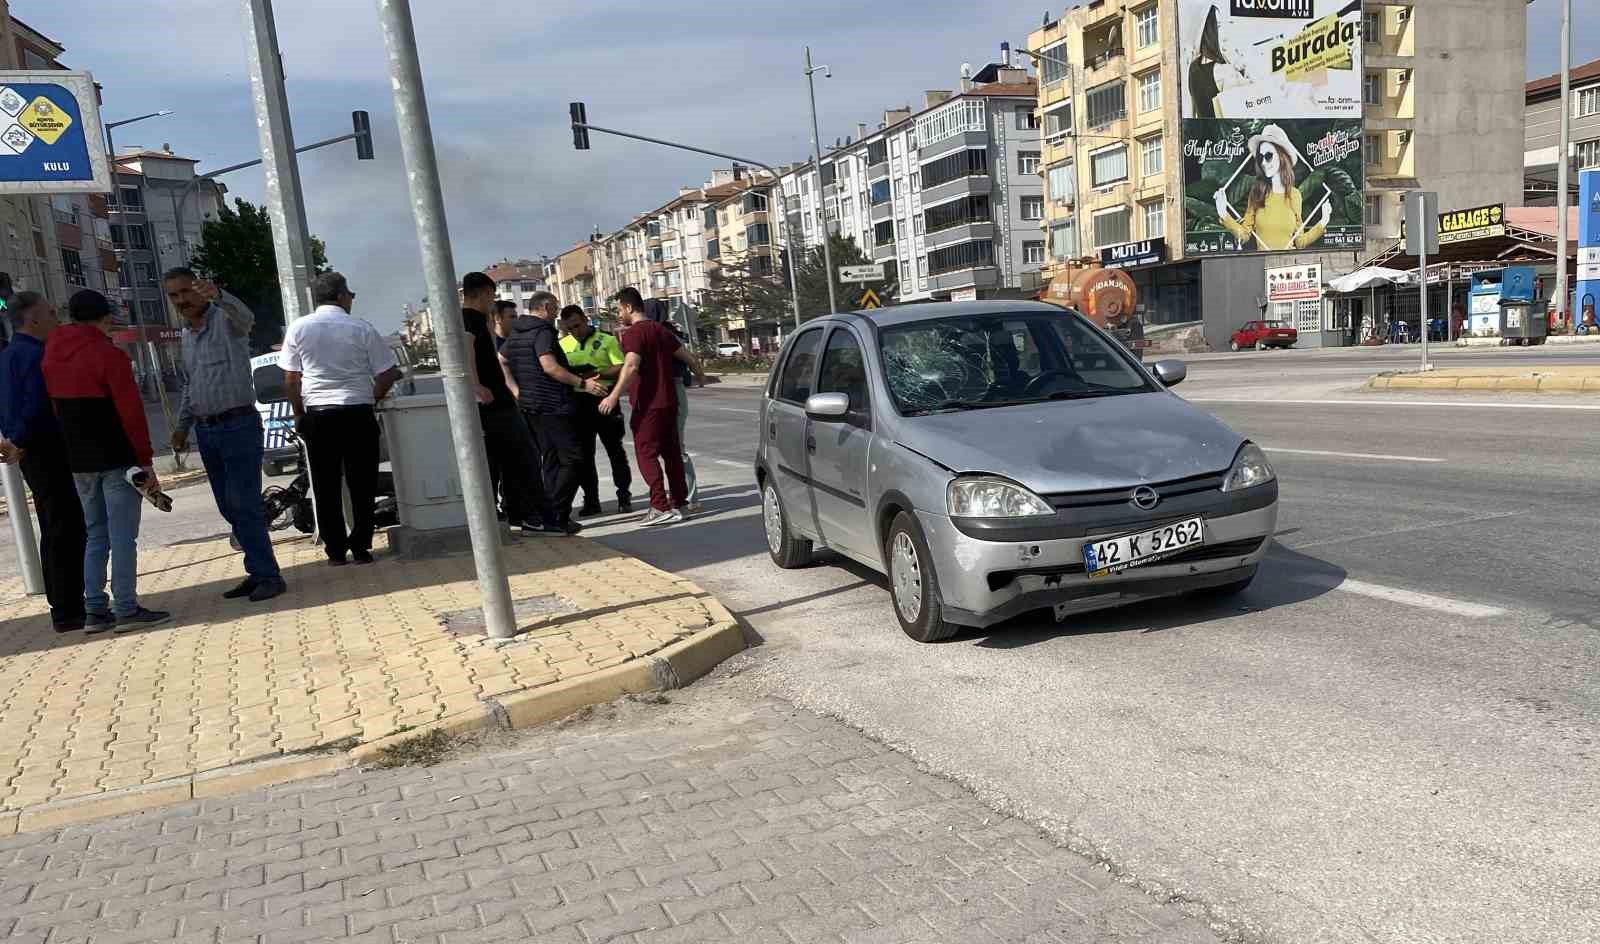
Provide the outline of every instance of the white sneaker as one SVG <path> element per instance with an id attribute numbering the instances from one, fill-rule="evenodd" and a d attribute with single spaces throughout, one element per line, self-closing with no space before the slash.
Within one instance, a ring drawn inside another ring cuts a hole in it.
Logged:
<path id="1" fill-rule="evenodd" d="M 684 517 L 681 511 L 676 509 L 666 512 L 655 512 L 653 516 L 648 517 L 642 524 L 646 527 L 658 527 L 682 522 Z"/>
<path id="2" fill-rule="evenodd" d="M 641 527 L 651 527 L 660 523 L 660 519 L 665 517 L 666 513 L 650 508 L 640 520 Z"/>

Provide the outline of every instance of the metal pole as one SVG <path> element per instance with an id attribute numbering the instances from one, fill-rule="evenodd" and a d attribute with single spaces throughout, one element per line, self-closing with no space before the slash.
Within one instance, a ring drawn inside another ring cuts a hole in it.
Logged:
<path id="1" fill-rule="evenodd" d="M 781 192 L 780 176 L 772 166 L 747 158 L 629 132 L 581 123 L 574 123 L 574 127 L 631 139 L 734 161 L 755 166 L 767 172 Z M 784 212 L 785 237 L 791 248 L 790 286 L 793 314 L 796 327 L 800 326 L 802 320 L 793 264 L 793 239 L 787 225 L 788 214 Z"/>
<path id="2" fill-rule="evenodd" d="M 6 464 L 0 467 L 0 478 L 3 482 L 8 514 L 11 521 L 13 535 L 22 567 L 25 590 L 29 595 L 45 593 L 41 559 L 28 505 L 23 477 L 17 464 Z"/>
<path id="3" fill-rule="evenodd" d="M 1556 263 L 1557 319 L 1569 325 L 1568 331 L 1576 332 L 1569 322 L 1567 274 L 1568 242 L 1568 176 L 1571 108 L 1570 104 L 1571 0 L 1563 0 L 1560 34 L 1560 137 L 1558 149 L 1557 184 L 1557 258 Z"/>
<path id="4" fill-rule="evenodd" d="M 1419 252 L 1420 293 L 1419 330 L 1421 337 L 1421 347 L 1422 357 L 1420 369 L 1425 372 L 1431 370 L 1432 365 L 1428 362 L 1428 317 L 1429 313 L 1428 302 L 1428 275 L 1426 238 L 1424 237 Z"/>
<path id="5" fill-rule="evenodd" d="M 821 166 L 820 139 L 814 89 L 814 71 L 810 48 L 806 45 L 805 50 L 807 80 L 813 130 L 812 140 L 817 180 L 817 198 L 820 211 L 821 235 L 825 267 L 825 280 L 831 314 L 838 311 L 834 286 L 835 273 L 832 262 L 824 184 Z"/>
<path id="6" fill-rule="evenodd" d="M 486 624 L 491 639 L 512 638 L 517 629 L 500 543 L 500 529 L 489 481 L 481 423 L 469 375 L 468 351 L 456 287 L 455 272 L 409 0 L 375 0 L 384 37 L 400 139 L 423 264 L 454 447 L 461 476 L 469 530 Z"/>
<path id="7" fill-rule="evenodd" d="M 309 307 L 309 282 L 312 272 L 309 240 L 282 67 L 271 0 L 243 0 L 251 82 L 266 179 L 266 199 L 272 223 L 274 247 L 286 326 L 302 315 Z"/>

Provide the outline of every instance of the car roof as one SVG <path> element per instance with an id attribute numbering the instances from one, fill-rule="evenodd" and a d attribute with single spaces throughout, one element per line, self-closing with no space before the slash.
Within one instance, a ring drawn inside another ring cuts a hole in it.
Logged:
<path id="1" fill-rule="evenodd" d="M 1059 315 L 1070 310 L 1053 304 L 1018 299 L 1014 300 L 992 300 L 965 302 L 926 302 L 892 306 L 888 308 L 837 313 L 807 320 L 804 324 L 825 323 L 830 321 L 856 324 L 869 323 L 882 327 L 891 327 L 933 320 L 967 316 L 1018 313 L 1038 313 Z"/>

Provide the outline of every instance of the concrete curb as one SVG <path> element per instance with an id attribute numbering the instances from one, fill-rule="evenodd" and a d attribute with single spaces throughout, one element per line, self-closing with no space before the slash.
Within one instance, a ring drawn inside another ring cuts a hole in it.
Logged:
<path id="1" fill-rule="evenodd" d="M 712 625 L 655 653 L 575 679 L 485 698 L 474 708 L 344 751 L 322 748 L 204 771 L 168 780 L 0 812 L 0 839 L 18 833 L 54 829 L 194 800 L 228 796 L 270 786 L 326 775 L 354 766 L 369 765 L 383 749 L 438 731 L 454 735 L 489 729 L 525 729 L 625 695 L 685 687 L 746 647 L 743 632 L 734 617 L 720 602 L 692 583 L 685 583 L 710 613 Z"/>
<path id="2" fill-rule="evenodd" d="M 1462 376 L 1419 374 L 1381 374 L 1370 378 L 1365 387 L 1372 390 L 1420 390 L 1434 392 L 1445 390 L 1457 390 L 1479 392 L 1553 393 L 1560 394 L 1600 394 L 1600 371 L 1595 376 L 1589 377 L 1556 374 L 1540 375 L 1536 373 L 1525 376 L 1467 375 Z"/>

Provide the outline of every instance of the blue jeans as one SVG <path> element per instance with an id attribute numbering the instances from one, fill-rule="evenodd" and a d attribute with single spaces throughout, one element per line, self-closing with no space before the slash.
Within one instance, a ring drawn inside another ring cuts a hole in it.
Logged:
<path id="1" fill-rule="evenodd" d="M 114 612 L 119 617 L 132 615 L 139 607 L 137 596 L 137 541 L 144 499 L 124 478 L 126 468 L 94 473 L 73 473 L 73 479 L 83 510 L 87 537 L 85 546 L 84 581 L 85 610 L 90 613 Z M 110 564 L 112 597 L 116 603 L 113 611 L 106 593 L 108 557 Z"/>
<path id="2" fill-rule="evenodd" d="M 197 445 L 218 509 L 230 525 L 233 536 L 243 550 L 246 573 L 258 579 L 276 578 L 281 574 L 270 539 L 261 498 L 264 443 L 260 417 L 253 409 L 248 415 L 233 417 L 222 423 L 195 426 Z"/>

